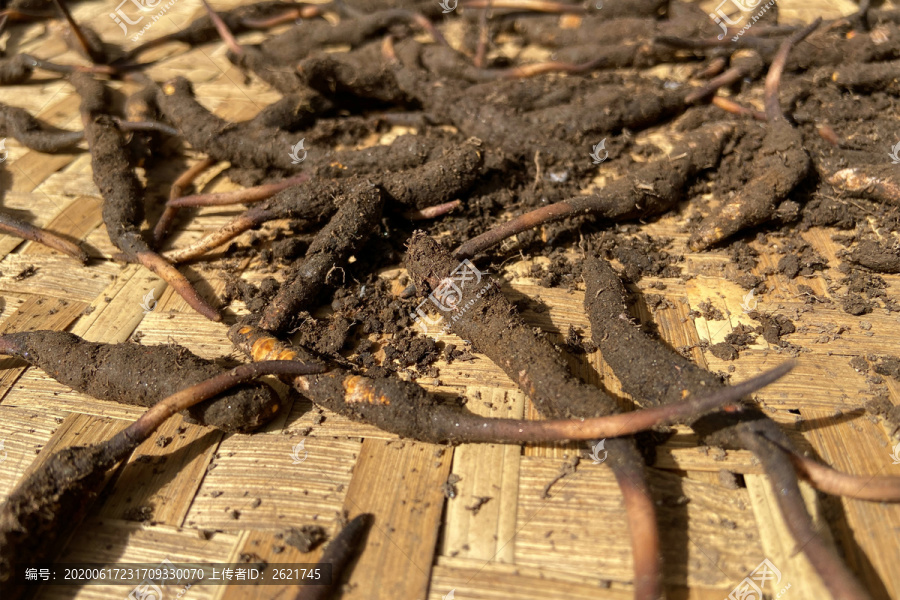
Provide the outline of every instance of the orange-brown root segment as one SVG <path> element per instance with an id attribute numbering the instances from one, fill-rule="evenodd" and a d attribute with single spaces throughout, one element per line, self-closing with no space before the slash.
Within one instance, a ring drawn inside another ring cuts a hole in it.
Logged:
<path id="1" fill-rule="evenodd" d="M 4 212 L 0 212 L 0 231 L 28 240 L 34 241 L 68 255 L 85 264 L 89 257 L 85 251 L 78 245 L 43 229 L 35 227 Z"/>

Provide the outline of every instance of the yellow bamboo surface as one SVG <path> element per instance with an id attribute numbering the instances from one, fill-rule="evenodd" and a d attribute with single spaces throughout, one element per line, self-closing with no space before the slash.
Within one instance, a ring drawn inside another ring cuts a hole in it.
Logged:
<path id="1" fill-rule="evenodd" d="M 343 518 L 371 511 L 376 522 L 342 589 L 345 599 L 523 600 L 555 598 L 624 600 L 632 596 L 632 560 L 621 495 L 609 467 L 585 459 L 546 491 L 547 486 L 585 447 L 579 444 L 526 446 L 468 445 L 450 448 L 405 440 L 313 407 L 308 400 L 280 385 L 291 410 L 253 435 L 226 434 L 174 418 L 111 474 L 103 495 L 63 547 L 63 562 L 229 562 L 251 557 L 278 563 L 317 561 L 322 548 L 306 554 L 283 542 L 287 528 L 319 524 L 333 537 Z M 40 245 L 0 234 L 0 333 L 42 329 L 69 330 L 92 341 L 183 345 L 204 358 L 239 357 L 225 336 L 228 325 L 212 323 L 195 313 L 157 277 L 141 267 L 115 262 L 85 146 L 74 154 L 41 155 L 8 138 L 9 156 L 0 167 L 1 207 L 88 247 L 92 260 L 85 266 Z M 797 369 L 757 395 L 762 408 L 799 444 L 839 469 L 858 474 L 900 476 L 889 454 L 896 442 L 885 423 L 864 410 L 874 385 L 849 364 L 852 357 L 900 354 L 900 317 L 882 310 L 857 318 L 842 311 L 833 287 L 843 247 L 831 238 L 838 231 L 817 227 L 801 235 L 830 265 L 809 278 L 787 279 L 773 269 L 782 255 L 777 242 L 750 244 L 762 255 L 754 274 L 764 278 L 769 291 L 756 298 L 761 309 L 791 317 L 798 330 L 784 339 L 800 348 Z M 702 447 L 689 428 L 679 427 L 658 450 L 649 474 L 661 525 L 665 583 L 672 598 L 721 600 L 766 557 L 782 572 L 780 586 L 791 600 L 827 598 L 827 591 L 787 532 L 768 481 L 751 452 Z M 688 347 L 694 361 L 741 381 L 785 359 L 786 352 L 761 340 L 731 363 L 714 357 L 700 343 L 720 343 L 738 324 L 757 325 L 740 308 L 746 292 L 729 279 L 735 269 L 725 251 L 691 253 L 686 247 L 686 210 L 637 227 L 644 233 L 671 240 L 667 251 L 684 256 L 682 278 L 643 278 L 635 289 L 665 301 L 637 309 L 673 347 Z M 94 399 L 67 388 L 19 360 L 0 358 L 0 500 L 5 499 L 18 481 L 59 448 L 104 440 L 141 414 L 141 409 Z M 825 498 L 803 485 L 807 503 L 820 531 L 836 546 L 860 578 L 872 585 L 877 599 L 900 598 L 900 506 Z M 180 43 L 153 50 L 144 57 L 159 60 L 147 71 L 157 82 L 179 74 L 191 80 L 203 105 L 232 122 L 249 118 L 280 96 L 255 79 L 250 82 L 228 61 L 221 43 L 191 49 Z M 477 353 L 473 361 L 438 362 L 439 377 L 420 379 L 430 390 L 467 396 L 469 409 L 489 417 L 537 417 L 532 405 L 498 367 Z M 527 274 L 548 259 L 523 256 L 502 267 L 510 298 L 539 300 L 548 310 L 524 310 L 525 319 L 560 343 L 571 326 L 591 335 L 583 307 L 583 288 L 544 288 Z M 0 88 L 0 102 L 22 107 L 59 128 L 79 129 L 78 98 L 65 80 L 41 75 L 39 83 Z M 227 278 L 237 273 L 252 283 L 279 274 L 249 258 L 211 264 L 195 263 L 183 269 L 207 297 L 222 295 Z M 65 63 L 84 62 L 63 44 L 58 21 L 22 27 L 6 48 Z M 154 220 L 174 178 L 203 156 L 191 151 L 188 160 L 168 161 L 146 173 L 148 217 Z M 167 244 L 178 248 L 227 223 L 241 208 L 193 210 Z M 74 17 L 126 49 L 135 45 L 109 17 L 111 2 L 72 3 Z M 199 585 L 185 592 L 190 599 L 292 598 L 297 588 Z M 849 14 L 856 6 L 846 0 L 782 1 L 778 2 L 784 22 Z M 145 34 L 148 39 L 176 31 L 204 12 L 199 2 L 180 0 Z M 574 373 L 619 394 L 618 383 L 598 352 L 571 358 Z M 39 598 L 125 598 L 128 587 L 45 587 Z M 201 192 L 237 190 L 216 165 L 197 181 Z M 691 312 L 709 301 L 725 318 L 709 321 Z M 398 268 L 381 273 L 399 293 L 403 271 Z M 881 383 L 896 406 L 900 401 L 900 381 Z M 810 311 L 802 284 L 827 301 Z M 900 293 L 900 276 L 885 276 L 889 296 Z M 302 440 L 306 458 L 298 463 L 291 455 Z M 463 345 L 459 337 L 434 333 L 437 340 Z M 456 481 L 454 498 L 444 495 L 447 479 Z M 112 87 L 130 93 L 136 84 L 117 82 Z M 242 236 L 271 236 L 271 226 Z M 215 8 L 228 9 L 240 2 L 218 0 Z M 144 305 L 149 293 L 157 302 L 149 312 Z M 251 33 L 241 39 L 258 42 L 262 34 Z M 247 311 L 235 300 L 230 314 Z M 368 138 L 360 146 L 387 142 Z"/>

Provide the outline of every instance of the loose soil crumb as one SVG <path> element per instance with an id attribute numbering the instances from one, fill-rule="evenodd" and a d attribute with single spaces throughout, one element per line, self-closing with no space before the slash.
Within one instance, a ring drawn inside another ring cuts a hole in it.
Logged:
<path id="1" fill-rule="evenodd" d="M 324 528 L 318 525 L 305 525 L 298 528 L 290 528 L 285 537 L 285 542 L 305 553 L 311 552 L 327 539 L 327 534 Z"/>

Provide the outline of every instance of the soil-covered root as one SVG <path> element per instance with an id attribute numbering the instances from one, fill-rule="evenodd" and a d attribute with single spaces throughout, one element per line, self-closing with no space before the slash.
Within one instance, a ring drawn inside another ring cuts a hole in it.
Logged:
<path id="1" fill-rule="evenodd" d="M 839 67 L 833 71 L 831 78 L 838 86 L 852 91 L 869 93 L 878 92 L 890 93 L 896 95 L 900 94 L 900 60 L 887 62 L 864 64 L 855 64 Z"/>
<path id="2" fill-rule="evenodd" d="M 85 447 L 68 447 L 56 453 L 18 484 L 0 508 L 0 582 L 3 586 L 4 600 L 17 600 L 27 596 L 29 587 L 11 582 L 15 565 L 34 564 L 51 561 L 58 552 L 66 535 L 77 525 L 101 490 L 107 470 L 125 458 L 173 414 L 263 375 L 296 375 L 322 371 L 322 366 L 289 361 L 272 361 L 242 365 L 180 390 L 160 401 L 137 420 L 107 441 Z"/>
<path id="3" fill-rule="evenodd" d="M 703 394 L 724 386 L 719 378 L 644 333 L 630 321 L 626 304 L 626 291 L 615 271 L 605 260 L 590 256 L 586 260 L 583 274 L 586 286 L 585 308 L 590 320 L 594 341 L 625 391 L 641 403 L 656 405 L 676 402 L 686 394 Z M 748 408 L 740 412 L 718 412 L 699 419 L 691 424 L 704 443 L 728 449 L 743 449 L 752 451 L 760 461 L 778 499 L 780 508 L 795 538 L 829 588 L 842 591 L 837 597 L 847 599 L 868 597 L 847 567 L 827 546 L 818 533 L 805 507 L 797 482 L 797 476 L 790 462 L 775 445 L 790 449 L 794 446 L 778 425 L 757 408 Z M 645 375 L 648 371 L 661 376 L 649 382 Z"/>
<path id="4" fill-rule="evenodd" d="M 724 388 L 702 397 L 690 397 L 676 406 L 661 407 L 594 418 L 587 418 L 534 421 L 486 418 L 444 401 L 412 382 L 405 382 L 393 377 L 370 377 L 357 375 L 340 367 L 331 369 L 328 373 L 295 377 L 286 381 L 316 404 L 333 412 L 409 439 L 435 444 L 486 443 L 518 444 L 613 438 L 679 422 L 688 421 L 734 402 L 784 375 L 791 367 L 790 363 L 785 363 L 759 376 L 728 388 Z M 229 330 L 229 337 L 236 347 L 254 360 L 299 360 L 310 364 L 316 359 L 303 348 L 290 346 L 267 332 L 249 323 L 238 323 Z"/>
<path id="5" fill-rule="evenodd" d="M 75 132 L 60 130 L 43 124 L 22 108 L 15 107 L 0 103 L 0 136 L 13 137 L 25 146 L 33 150 L 48 153 L 71 151 L 84 137 L 83 132 Z"/>
<path id="6" fill-rule="evenodd" d="M 718 163 L 725 146 L 734 130 L 732 124 L 716 123 L 702 128 L 676 143 L 670 155 L 639 168 L 635 173 L 627 174 L 591 195 L 579 196 L 536 209 L 505 222 L 464 243 L 453 252 L 459 258 L 471 257 L 514 235 L 540 225 L 576 215 L 592 215 L 601 219 L 620 220 L 649 217 L 669 209 L 683 199 L 685 187 L 702 171 L 713 167 Z"/>
<path id="7" fill-rule="evenodd" d="M 601 416 L 620 412 L 616 401 L 601 390 L 574 379 L 549 341 L 526 324 L 490 277 L 477 271 L 471 263 L 460 263 L 423 232 L 416 232 L 409 241 L 405 263 L 418 291 L 433 290 L 430 298 L 440 304 L 450 331 L 473 344 L 474 349 L 485 354 L 522 388 L 543 415 L 555 418 Z M 633 439 L 617 438 L 607 442 L 611 467 L 623 492 L 632 539 L 635 568 L 635 598 L 656 598 L 660 595 L 660 568 L 659 541 L 654 508 L 645 478 L 644 465 Z"/>
<path id="8" fill-rule="evenodd" d="M 169 262 L 151 249 L 141 234 L 140 227 L 143 220 L 143 188 L 135 173 L 125 146 L 124 137 L 113 119 L 106 115 L 106 87 L 87 74 L 77 73 L 70 78 L 82 98 L 81 110 L 86 136 L 91 153 L 93 178 L 104 200 L 102 214 L 110 240 L 120 250 L 127 261 L 142 264 L 170 284 L 189 305 L 210 320 L 221 321 L 221 315 L 197 292 L 189 281 Z"/>
<path id="9" fill-rule="evenodd" d="M 263 328 L 275 332 L 280 332 L 291 324 L 293 317 L 300 311 L 312 309 L 311 305 L 327 282 L 328 276 L 334 269 L 342 269 L 346 260 L 363 245 L 378 228 L 384 202 L 384 196 L 380 188 L 367 183 L 361 183 L 348 191 L 348 198 L 335 200 L 341 205 L 328 224 L 316 234 L 304 258 L 287 273 L 285 280 L 278 292 L 264 311 L 259 325 Z"/>
<path id="10" fill-rule="evenodd" d="M 866 198 L 875 201 L 900 206 L 900 174 L 896 165 L 886 164 L 879 165 L 867 165 L 840 169 L 827 177 L 827 181 L 837 189 L 851 196 Z"/>
<path id="11" fill-rule="evenodd" d="M 782 43 L 767 75 L 765 89 L 766 114 L 769 126 L 761 147 L 754 158 L 754 177 L 733 197 L 726 200 L 714 213 L 704 219 L 689 240 L 689 246 L 695 251 L 705 249 L 726 239 L 747 228 L 765 223 L 775 216 L 779 206 L 809 173 L 811 161 L 804 147 L 802 134 L 786 120 L 779 105 L 778 90 L 785 63 L 794 45 L 812 32 L 818 25 L 820 19 L 796 33 Z"/>
<path id="12" fill-rule="evenodd" d="M 312 180 L 305 184 L 290 187 L 256 205 L 221 228 L 187 247 L 165 253 L 165 257 L 174 262 L 192 260 L 233 239 L 242 233 L 273 219 L 288 218 L 317 223 L 330 219 L 337 209 L 334 199 L 348 196 L 350 190 L 361 182 L 379 185 L 385 191 L 388 208 L 402 212 L 429 207 L 430 203 L 442 203 L 450 201 L 470 187 L 480 176 L 483 157 L 479 141 L 471 140 L 449 149 L 437 157 L 436 152 L 430 152 L 431 160 L 415 168 L 336 180 Z M 377 155 L 392 156 L 394 152 L 378 150 Z M 366 152 L 358 151 L 360 161 L 366 160 Z M 397 146 L 402 150 L 405 144 Z"/>
<path id="13" fill-rule="evenodd" d="M 288 131 L 294 131 L 306 129 L 312 126 L 318 118 L 331 113 L 334 108 L 334 103 L 324 96 L 315 91 L 305 87 L 301 87 L 296 91 L 287 94 L 279 100 L 263 108 L 249 123 L 253 126 L 264 128 L 276 128 Z"/>
<path id="14" fill-rule="evenodd" d="M 45 371 L 50 377 L 80 392 L 99 399 L 139 406 L 149 407 L 183 387 L 194 384 L 226 370 L 213 362 L 199 357 L 178 345 L 144 346 L 132 343 L 110 344 L 90 342 L 70 333 L 50 331 L 32 331 L 0 335 L 0 351 L 23 359 Z M 240 387 L 217 399 L 194 406 L 185 415 L 190 421 L 232 432 L 249 432 L 270 421 L 280 410 L 281 404 L 277 395 L 267 384 L 260 383 Z"/>
<path id="15" fill-rule="evenodd" d="M 409 10 L 397 8 L 384 10 L 354 18 L 342 19 L 337 25 L 324 21 L 310 21 L 294 27 L 281 34 L 271 37 L 260 44 L 259 49 L 270 58 L 273 66 L 294 65 L 316 49 L 336 44 L 345 45 L 355 48 L 382 35 L 394 26 L 413 23 L 419 25 L 425 24 L 417 14 Z"/>
<path id="16" fill-rule="evenodd" d="M 296 69 L 300 81 L 305 85 L 336 100 L 341 98 L 345 99 L 345 104 L 350 108 L 365 106 L 365 103 L 374 103 L 403 106 L 410 103 L 409 97 L 398 85 L 392 74 L 392 70 L 382 58 L 382 43 L 370 43 L 346 53 L 338 54 L 323 52 L 314 53 L 300 62 Z M 347 100 L 351 98 L 355 99 L 355 103 Z"/>
<path id="17" fill-rule="evenodd" d="M 53 233 L 30 224 L 4 212 L 0 211 L 0 231 L 12 235 L 39 243 L 70 256 L 83 263 L 88 262 L 89 256 L 79 245 L 60 237 Z"/>
<path id="18" fill-rule="evenodd" d="M 293 135 L 279 129 L 262 127 L 251 122 L 230 123 L 212 114 L 195 99 L 189 80 L 179 76 L 161 86 L 157 96 L 157 102 L 165 117 L 178 128 L 194 148 L 219 161 L 229 161 L 235 166 L 247 168 L 274 168 L 290 173 L 297 172 L 304 168 L 304 162 L 292 159 L 291 152 L 297 141 Z"/>
<path id="19" fill-rule="evenodd" d="M 360 543 L 374 520 L 374 514 L 363 513 L 348 522 L 328 545 L 324 549 L 318 564 L 331 564 L 332 585 L 309 585 L 301 587 L 294 600 L 326 600 L 333 597 L 334 591 L 340 586 L 341 576 L 358 551 Z"/>
<path id="20" fill-rule="evenodd" d="M 404 40 L 395 46 L 400 60 L 388 73 L 392 73 L 398 87 L 408 96 L 417 100 L 428 114 L 452 124 L 467 136 L 490 141 L 492 147 L 499 149 L 502 154 L 516 160 L 533 159 L 535 149 L 540 148 L 549 163 L 573 161 L 582 153 L 572 143 L 552 138 L 545 129 L 528 121 L 511 108 L 484 102 L 481 94 L 472 94 L 469 88 L 460 89 L 456 86 L 445 86 L 441 79 L 432 77 L 418 62 L 422 46 L 413 40 Z"/>
<path id="21" fill-rule="evenodd" d="M 31 76 L 36 66 L 35 62 L 29 55 L 17 54 L 10 57 L 0 59 L 0 85 L 16 85 L 27 81 Z"/>

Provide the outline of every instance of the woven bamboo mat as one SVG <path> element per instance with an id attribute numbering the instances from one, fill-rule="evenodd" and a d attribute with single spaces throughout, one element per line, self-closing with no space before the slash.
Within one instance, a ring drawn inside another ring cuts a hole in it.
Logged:
<path id="1" fill-rule="evenodd" d="M 64 548 L 64 562 L 230 562 L 249 556 L 279 563 L 315 563 L 322 549 L 305 554 L 283 542 L 285 529 L 318 523 L 334 535 L 342 513 L 374 512 L 377 521 L 344 590 L 343 598 L 462 599 L 631 598 L 632 563 L 620 494 L 609 468 L 585 461 L 544 494 L 545 487 L 582 448 L 573 445 L 525 447 L 468 444 L 452 449 L 407 441 L 317 410 L 298 396 L 291 411 L 253 436 L 229 435 L 173 419 L 135 452 Z M 228 326 L 206 321 L 146 269 L 114 262 L 86 152 L 50 156 L 28 150 L 9 139 L 9 157 L 0 169 L 3 208 L 18 211 L 36 224 L 84 243 L 95 259 L 87 268 L 33 243 L 0 235 L 0 330 L 66 329 L 93 341 L 156 344 L 174 341 L 207 358 L 236 355 L 225 335 Z M 900 475 L 889 454 L 894 441 L 884 423 L 862 410 L 877 384 L 849 365 L 852 358 L 872 354 L 900 354 L 900 317 L 882 310 L 857 318 L 842 311 L 832 288 L 842 247 L 832 240 L 833 230 L 819 228 L 801 236 L 830 263 L 813 277 L 790 280 L 773 270 L 781 255 L 778 242 L 751 243 L 762 255 L 754 274 L 764 277 L 770 291 L 756 298 L 761 309 L 791 317 L 798 330 L 784 339 L 800 348 L 797 370 L 758 395 L 761 405 L 797 442 L 837 468 L 857 474 Z M 689 429 L 681 428 L 660 450 L 649 476 L 659 505 L 666 583 L 673 598 L 722 599 L 765 558 L 779 569 L 786 598 L 814 600 L 829 596 L 785 528 L 766 480 L 751 453 L 699 447 Z M 740 308 L 746 292 L 727 278 L 736 272 L 726 252 L 689 253 L 682 214 L 641 226 L 642 231 L 672 240 L 668 251 L 684 255 L 683 278 L 643 278 L 638 288 L 663 299 L 652 308 L 641 305 L 641 318 L 655 322 L 663 338 L 675 347 L 691 346 L 695 362 L 743 380 L 784 359 L 783 350 L 760 340 L 733 362 L 722 361 L 697 346 L 702 341 L 719 342 L 739 324 L 756 325 Z M 141 411 L 81 395 L 13 359 L 0 360 L 0 499 L 31 470 L 59 448 L 106 439 Z M 804 486 L 809 510 L 854 570 L 880 598 L 900 598 L 900 506 L 823 498 Z M 279 96 L 256 82 L 249 83 L 227 60 L 221 43 L 192 50 L 172 44 L 147 55 L 161 60 L 148 72 L 157 81 L 179 74 L 189 77 L 204 104 L 224 119 L 245 120 Z M 420 380 L 430 389 L 468 396 L 470 409 L 493 417 L 535 416 L 523 394 L 493 363 L 478 355 L 472 362 L 439 363 L 439 380 Z M 510 295 L 539 299 L 549 310 L 523 313 L 529 321 L 561 340 L 572 326 L 589 333 L 580 291 L 542 287 L 527 276 L 534 261 L 524 258 L 506 264 Z M 60 127 L 79 130 L 78 99 L 65 81 L 48 77 L 43 83 L 0 89 L 0 98 Z M 61 42 L 58 23 L 16 29 L 14 47 L 50 60 L 79 61 Z M 185 595 L 193 599 L 292 598 L 292 588 L 195 585 Z M 782 20 L 835 17 L 855 10 L 846 0 L 780 1 Z M 108 16 L 112 2 L 79 2 L 71 12 L 111 41 L 134 46 Z M 172 246 L 181 246 L 224 224 L 239 210 L 203 209 L 171 239 Z M 146 34 L 150 39 L 182 28 L 203 11 L 196 0 L 178 0 Z M 131 590 L 122 586 L 46 587 L 40 598 L 125 598 Z M 596 352 L 571 359 L 575 374 L 619 392 L 617 381 Z M 200 156 L 148 175 L 148 206 L 158 206 L 175 177 Z M 205 292 L 223 292 L 224 274 L 199 262 L 184 270 Z M 199 180 L 202 192 L 236 189 L 217 168 Z M 230 265 L 254 283 L 267 276 L 246 259 Z M 708 301 L 723 318 L 710 321 L 691 312 Z M 900 404 L 900 381 L 884 380 L 893 404 Z M 885 276 L 889 295 L 900 293 L 900 276 Z M 455 475 L 456 497 L 447 500 L 441 486 Z M 296 464 L 291 455 L 302 440 L 306 459 Z M 149 312 L 141 305 L 151 291 L 158 304 Z M 742 475 L 745 485 L 728 485 L 728 472 Z M 382 274 L 400 290 L 397 269 Z M 809 312 L 809 293 L 823 301 Z M 239 3 L 217 1 L 222 10 Z"/>

